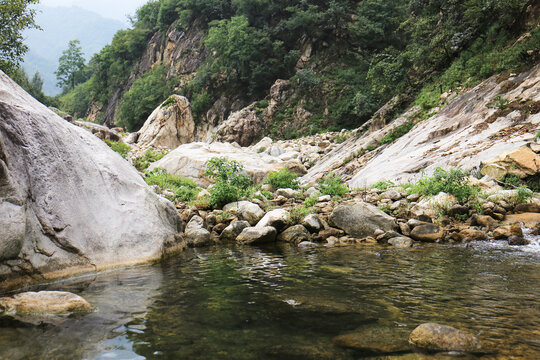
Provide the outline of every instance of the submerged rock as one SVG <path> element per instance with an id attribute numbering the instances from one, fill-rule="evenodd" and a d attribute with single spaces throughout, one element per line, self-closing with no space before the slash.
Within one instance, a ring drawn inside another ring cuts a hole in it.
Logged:
<path id="1" fill-rule="evenodd" d="M 158 260 L 166 253 L 179 250 L 185 246 L 179 234 L 184 228 L 173 204 L 155 194 L 131 165 L 91 133 L 62 119 L 34 99 L 0 71 L 0 240 L 0 291 L 52 278 Z"/>
<path id="2" fill-rule="evenodd" d="M 379 326 L 369 326 L 365 331 L 341 335 L 332 339 L 332 341 L 336 346 L 360 351 L 364 353 L 375 355 L 411 353 L 411 349 L 406 339 L 406 335 L 389 327 Z"/>
<path id="3" fill-rule="evenodd" d="M 51 291 L 42 291 L 40 292 L 30 292 L 22 293 L 9 297 L 0 298 L 0 313 L 12 315 L 68 315 L 77 312 L 87 312 L 94 309 L 84 298 L 69 292 Z"/>
<path id="4" fill-rule="evenodd" d="M 482 352 L 482 346 L 479 340 L 473 335 L 455 328 L 449 326 L 432 323 L 426 323 L 419 326 L 412 331 L 409 337 L 409 343 L 414 347 L 421 350 L 436 352 L 447 351 L 458 351 L 474 353 Z"/>
<path id="5" fill-rule="evenodd" d="M 373 205 L 363 202 L 359 202 L 353 205 L 340 205 L 336 207 L 330 216 L 329 221 L 331 225 L 343 230 L 348 234 L 357 238 L 362 238 L 373 235 L 376 230 L 380 229 L 384 231 L 399 230 L 394 218 L 388 215 Z"/>

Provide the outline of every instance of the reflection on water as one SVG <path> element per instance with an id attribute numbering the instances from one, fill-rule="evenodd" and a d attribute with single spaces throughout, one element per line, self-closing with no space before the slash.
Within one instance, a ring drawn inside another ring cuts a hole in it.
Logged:
<path id="1" fill-rule="evenodd" d="M 368 355 L 334 347 L 332 337 L 357 331 L 384 344 L 406 338 L 415 326 L 424 322 L 437 322 L 458 327 L 477 334 L 492 353 L 483 358 L 513 358 L 532 359 L 540 357 L 540 311 L 537 300 L 540 296 L 539 252 L 513 248 L 497 243 L 485 243 L 475 248 L 457 247 L 427 247 L 408 250 L 345 248 L 306 250 L 289 247 L 249 248 L 226 247 L 188 251 L 179 257 L 158 265 L 108 273 L 95 278 L 54 285 L 51 289 L 77 292 L 99 308 L 83 319 L 70 319 L 58 325 L 30 326 L 12 319 L 0 319 L 0 359 L 356 359 Z M 410 353 L 386 358 L 399 359 L 449 358 L 445 355 L 429 356 Z"/>

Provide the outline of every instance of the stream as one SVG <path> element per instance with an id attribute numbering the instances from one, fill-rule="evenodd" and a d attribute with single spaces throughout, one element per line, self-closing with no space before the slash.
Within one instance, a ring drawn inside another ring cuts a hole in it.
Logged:
<path id="1" fill-rule="evenodd" d="M 0 359 L 360 359 L 454 359 L 458 354 L 427 355 L 411 353 L 383 356 L 337 347 L 331 341 L 335 336 L 360 332 L 377 344 L 407 339 L 410 332 L 420 323 L 435 322 L 453 326 L 477 335 L 489 352 L 481 359 L 539 359 L 540 355 L 540 247 L 536 239 L 531 246 L 510 247 L 504 242 L 480 242 L 470 246 L 428 245 L 406 250 L 378 247 L 361 247 L 302 249 L 290 246 L 252 247 L 223 246 L 191 250 L 158 264 L 111 272 L 49 285 L 39 289 L 73 291 L 97 307 L 96 311 L 82 318 L 55 319 L 36 325 L 12 318 L 0 318 Z M 477 358 L 470 355 L 462 355 L 459 359 Z"/>

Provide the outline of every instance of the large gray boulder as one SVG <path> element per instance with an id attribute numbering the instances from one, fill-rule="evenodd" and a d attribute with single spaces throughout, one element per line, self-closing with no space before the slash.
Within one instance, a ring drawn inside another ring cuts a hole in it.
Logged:
<path id="1" fill-rule="evenodd" d="M 362 238 L 373 235 L 375 231 L 379 229 L 385 232 L 393 230 L 397 232 L 398 228 L 394 218 L 388 215 L 373 205 L 363 202 L 359 202 L 351 205 L 341 205 L 335 208 L 329 219 L 331 225 L 343 230 L 348 234 L 357 238 Z"/>
<path id="2" fill-rule="evenodd" d="M 306 174 L 306 169 L 298 160 L 284 161 L 266 154 L 260 154 L 248 148 L 242 148 L 229 143 L 223 143 L 215 142 L 210 144 L 198 142 L 193 143 L 184 144 L 172 151 L 160 160 L 152 164 L 149 169 L 162 168 L 171 174 L 180 175 L 191 179 L 203 186 L 207 186 L 211 183 L 202 175 L 206 169 L 207 160 L 217 157 L 225 157 L 230 161 L 235 160 L 242 164 L 246 173 L 250 176 L 255 183 L 260 183 L 269 173 L 285 168 L 300 175 Z"/>
<path id="3" fill-rule="evenodd" d="M 179 235 L 183 225 L 173 205 L 168 201 L 155 195 L 133 167 L 104 143 L 89 132 L 64 120 L 35 100 L 4 74 L 0 71 L 0 291 L 36 282 L 114 267 L 138 264 L 158 260 L 166 253 L 182 249 L 184 244 Z"/>
<path id="4" fill-rule="evenodd" d="M 255 227 L 245 228 L 236 239 L 238 243 L 246 245 L 253 245 L 269 243 L 276 241 L 277 232 L 275 228 L 268 226 L 266 227 Z"/>

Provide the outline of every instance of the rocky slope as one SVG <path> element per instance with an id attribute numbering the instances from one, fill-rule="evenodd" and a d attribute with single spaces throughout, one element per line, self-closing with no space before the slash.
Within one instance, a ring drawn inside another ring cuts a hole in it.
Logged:
<path id="1" fill-rule="evenodd" d="M 178 235 L 183 225 L 171 203 L 155 195 L 131 166 L 91 133 L 62 119 L 32 98 L 4 74 L 0 72 L 0 289 L 4 290 L 57 277 L 156 260 L 169 252 L 183 249 L 183 242 Z"/>
<path id="2" fill-rule="evenodd" d="M 381 180 L 388 180 L 399 183 L 419 178 L 423 171 L 430 174 L 436 167 L 449 168 L 459 167 L 468 170 L 480 167 L 481 162 L 488 162 L 503 152 L 516 149 L 531 142 L 535 136 L 540 120 L 540 65 L 524 73 L 506 78 L 502 76 L 494 76 L 471 89 L 456 96 L 445 94 L 441 98 L 441 106 L 436 114 L 418 123 L 406 134 L 390 144 L 377 147 L 377 143 L 395 128 L 408 122 L 418 109 L 414 108 L 380 129 L 373 120 L 355 131 L 355 135 L 322 157 L 318 163 L 302 178 L 306 182 L 313 182 L 330 171 L 334 171 L 348 179 L 350 187 L 363 187 Z"/>

